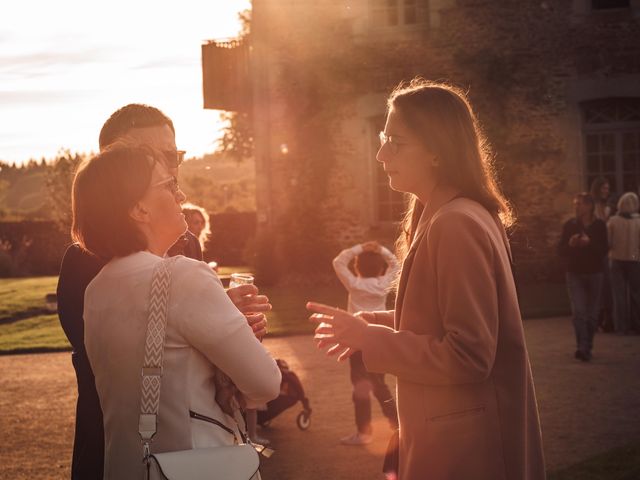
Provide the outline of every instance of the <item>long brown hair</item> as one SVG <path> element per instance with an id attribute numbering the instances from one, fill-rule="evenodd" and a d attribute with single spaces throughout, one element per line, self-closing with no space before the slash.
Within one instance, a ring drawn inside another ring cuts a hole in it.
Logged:
<path id="1" fill-rule="evenodd" d="M 464 92 L 448 84 L 417 78 L 408 83 L 402 83 L 395 88 L 389 97 L 387 104 L 388 112 L 394 110 L 421 139 L 438 160 L 438 180 L 440 184 L 450 186 L 460 190 L 462 195 L 483 205 L 491 214 L 499 216 L 504 226 L 510 226 L 515 222 L 511 208 L 498 187 L 492 154 Z M 415 195 L 409 194 L 408 209 L 401 223 L 402 230 L 397 242 L 397 248 L 400 258 L 404 258 L 413 239 L 417 225 L 424 207 Z"/>

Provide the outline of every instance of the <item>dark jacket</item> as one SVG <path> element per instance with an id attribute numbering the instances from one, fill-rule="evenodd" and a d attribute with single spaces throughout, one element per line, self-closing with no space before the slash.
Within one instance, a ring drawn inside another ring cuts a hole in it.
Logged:
<path id="1" fill-rule="evenodd" d="M 604 258 L 608 251 L 607 229 L 605 224 L 602 220 L 596 219 L 589 225 L 585 227 L 578 219 L 572 218 L 564 224 L 558 250 L 559 255 L 567 259 L 567 263 L 566 268 L 568 272 L 582 274 L 593 274 L 603 272 Z M 569 245 L 569 240 L 573 235 L 584 233 L 590 238 L 590 243 L 586 246 L 577 246 L 573 247 Z"/>
<path id="2" fill-rule="evenodd" d="M 84 325 L 82 316 L 84 307 L 84 295 L 87 286 L 105 265 L 104 261 L 82 250 L 79 245 L 73 244 L 67 250 L 63 259 L 57 288 L 58 314 L 63 329 L 73 348 L 72 361 L 77 376 L 78 395 L 74 444 L 71 473 L 71 479 L 91 480 L 103 478 L 104 456 L 104 441 L 103 418 L 95 383 L 95 379 L 84 347 Z M 182 254 L 202 261 L 202 253 L 197 237 L 186 231 L 185 238 L 178 241 L 182 247 L 179 252 L 170 252 L 174 254 Z"/>

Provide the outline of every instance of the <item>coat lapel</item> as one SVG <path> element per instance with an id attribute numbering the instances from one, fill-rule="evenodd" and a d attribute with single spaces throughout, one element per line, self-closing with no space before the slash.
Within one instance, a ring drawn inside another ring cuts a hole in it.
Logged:
<path id="1" fill-rule="evenodd" d="M 421 216 L 408 253 L 403 262 L 400 280 L 398 286 L 398 291 L 395 304 L 394 327 L 396 330 L 400 330 L 400 324 L 401 314 L 409 276 L 418 247 L 427 231 L 434 214 L 445 204 L 457 197 L 461 193 L 457 190 L 450 187 L 437 187 L 433 193 L 432 198 L 426 206 Z"/>

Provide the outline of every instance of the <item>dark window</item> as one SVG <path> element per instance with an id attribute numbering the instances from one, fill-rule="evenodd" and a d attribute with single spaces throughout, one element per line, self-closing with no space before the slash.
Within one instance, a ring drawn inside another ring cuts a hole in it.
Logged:
<path id="1" fill-rule="evenodd" d="M 628 191 L 639 192 L 640 182 L 640 98 L 612 98 L 590 101 L 582 104 L 584 130 L 586 171 L 586 186 L 588 187 L 597 176 L 603 176 L 609 180 L 612 191 L 620 194 Z"/>
<path id="2" fill-rule="evenodd" d="M 626 8 L 630 7 L 630 0 L 592 0 L 591 5 L 592 3 L 592 9 L 597 10 L 611 9 L 622 8 Z"/>
<path id="3" fill-rule="evenodd" d="M 373 26 L 388 27 L 394 27 L 402 25 L 409 25 L 424 24 L 428 23 L 428 0 L 370 0 L 371 16 Z"/>

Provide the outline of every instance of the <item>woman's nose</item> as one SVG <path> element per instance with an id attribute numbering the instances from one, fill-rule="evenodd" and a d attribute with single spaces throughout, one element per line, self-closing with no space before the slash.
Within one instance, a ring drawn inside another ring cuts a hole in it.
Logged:
<path id="1" fill-rule="evenodd" d="M 383 145 L 379 147 L 379 148 L 376 155 L 376 160 L 381 163 L 385 163 L 384 162 L 386 158 L 385 145 Z"/>
<path id="2" fill-rule="evenodd" d="M 177 202 L 181 204 L 185 202 L 187 197 L 181 189 L 177 189 L 175 197 Z"/>

